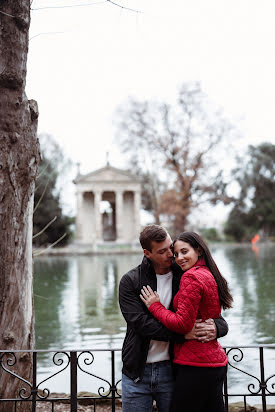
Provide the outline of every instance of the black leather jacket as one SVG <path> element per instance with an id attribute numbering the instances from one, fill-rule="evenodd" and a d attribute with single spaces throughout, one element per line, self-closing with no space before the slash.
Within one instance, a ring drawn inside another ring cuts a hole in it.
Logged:
<path id="1" fill-rule="evenodd" d="M 150 260 L 144 257 L 142 263 L 125 274 L 120 281 L 119 290 L 119 302 L 121 310 L 127 324 L 127 330 L 122 349 L 123 373 L 136 382 L 142 378 L 151 339 L 163 341 L 180 342 L 184 342 L 184 336 L 176 334 L 169 330 L 157 320 L 150 313 L 139 297 L 141 289 L 144 285 L 150 285 L 153 290 L 157 290 L 157 282 L 156 275 Z M 173 274 L 172 285 L 172 298 L 169 310 L 173 310 L 172 302 L 174 297 L 178 290 L 182 271 L 176 263 L 172 263 L 171 269 Z M 214 320 L 217 328 L 217 337 L 225 336 L 228 331 L 228 326 L 226 321 L 221 317 Z M 172 344 L 170 344 L 171 359 L 172 357 Z"/>

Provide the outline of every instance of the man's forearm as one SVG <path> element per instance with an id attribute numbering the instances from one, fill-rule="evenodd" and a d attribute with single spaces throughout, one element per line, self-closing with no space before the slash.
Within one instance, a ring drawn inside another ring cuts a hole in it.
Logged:
<path id="1" fill-rule="evenodd" d="M 155 319 L 151 317 L 149 313 L 140 312 L 136 313 L 128 313 L 122 312 L 123 315 L 129 328 L 133 329 L 135 332 L 141 336 L 156 340 L 167 341 L 171 339 L 173 333 L 169 330 L 163 325 Z"/>
<path id="2" fill-rule="evenodd" d="M 217 338 L 219 338 L 224 336 L 228 333 L 229 327 L 228 329 L 228 325 L 224 318 L 221 315 L 218 319 L 214 319 L 214 321 L 216 326 L 217 332 Z"/>

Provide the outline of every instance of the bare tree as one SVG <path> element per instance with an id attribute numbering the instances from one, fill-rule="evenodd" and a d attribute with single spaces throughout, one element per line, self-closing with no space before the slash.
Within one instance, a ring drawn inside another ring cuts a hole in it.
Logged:
<path id="1" fill-rule="evenodd" d="M 28 55 L 28 37 L 30 21 L 30 0 L 2 0 L 0 7 L 0 220 L 1 233 L 0 242 L 0 311 L 1 315 L 0 324 L 0 350 L 25 349 L 33 348 L 34 340 L 32 286 L 32 216 L 34 184 L 37 172 L 39 160 L 39 146 L 37 136 L 37 125 L 38 111 L 36 102 L 32 100 L 28 101 L 25 92 L 27 53 Z M 0 375 L 0 398 L 18 396 L 18 388 L 22 387 L 22 383 L 1 370 Z M 17 374 L 28 380 L 31 380 L 31 368 L 30 355 L 22 352 L 13 368 Z M 0 402 L 0 411 L 7 411 L 11 406 Z M 30 410 L 28 406 L 22 402 L 20 406 L 20 411 Z M 6 363 L 6 357 L 1 354 L 2 362 Z"/>
<path id="2" fill-rule="evenodd" d="M 157 198 L 156 215 L 163 214 L 170 219 L 174 231 L 184 230 L 188 217 L 192 209 L 203 202 L 210 201 L 214 203 L 221 201 L 226 203 L 229 199 L 225 192 L 226 186 L 223 181 L 222 174 L 217 165 L 217 158 L 222 144 L 225 140 L 228 147 L 235 130 L 220 112 L 211 110 L 210 103 L 198 84 L 183 84 L 179 91 L 177 102 L 174 106 L 164 103 L 141 101 L 131 99 L 117 112 L 119 117 L 117 139 L 120 147 L 129 157 L 129 165 L 137 165 L 142 173 L 148 173 L 149 169 L 160 181 L 165 182 L 164 188 Z M 150 191 L 155 192 L 152 185 Z"/>

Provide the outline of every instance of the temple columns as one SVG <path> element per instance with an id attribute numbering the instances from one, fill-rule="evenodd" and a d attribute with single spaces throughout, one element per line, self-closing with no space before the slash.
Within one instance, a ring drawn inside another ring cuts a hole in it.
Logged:
<path id="1" fill-rule="evenodd" d="M 95 229 L 96 237 L 95 235 L 96 241 L 103 241 L 102 224 L 102 217 L 100 211 L 100 204 L 102 197 L 102 192 L 98 190 L 94 192 L 94 213 Z"/>
<path id="2" fill-rule="evenodd" d="M 123 191 L 121 190 L 115 192 L 116 202 L 116 233 L 117 241 L 122 241 L 124 237 L 123 234 Z"/>
<path id="3" fill-rule="evenodd" d="M 141 195 L 140 191 L 135 191 L 134 194 L 134 228 L 135 236 L 137 240 L 139 239 L 140 229 L 140 218 L 141 200 Z"/>
<path id="4" fill-rule="evenodd" d="M 103 223 L 103 216 L 100 211 L 100 205 L 106 191 L 102 189 L 89 190 L 81 191 L 80 189 L 77 193 L 77 206 L 76 229 L 76 241 L 84 244 L 92 244 L 104 242 Z M 114 190 L 107 190 L 113 193 L 112 207 L 115 214 L 114 222 L 115 226 L 115 236 L 114 241 L 121 243 L 137 242 L 139 237 L 140 229 L 140 220 L 141 194 L 140 190 L 129 190 L 125 191 L 121 188 Z"/>
<path id="5" fill-rule="evenodd" d="M 83 192 L 79 192 L 81 191 L 77 192 L 77 208 L 78 212 L 76 218 L 76 236 L 77 240 L 83 239 L 82 238 L 82 222 L 83 212 L 82 214 L 83 206 Z M 81 214 L 80 212 L 81 210 Z"/>

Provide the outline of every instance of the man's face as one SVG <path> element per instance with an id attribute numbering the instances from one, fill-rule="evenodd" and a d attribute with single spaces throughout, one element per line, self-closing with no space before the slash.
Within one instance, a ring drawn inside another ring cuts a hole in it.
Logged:
<path id="1" fill-rule="evenodd" d="M 144 255 L 151 260 L 151 261 L 157 274 L 164 274 L 170 271 L 171 266 L 173 258 L 173 254 L 171 249 L 172 241 L 169 235 L 168 235 L 165 240 L 161 242 L 157 242 L 153 241 L 151 243 L 151 252 L 144 248 Z"/>

